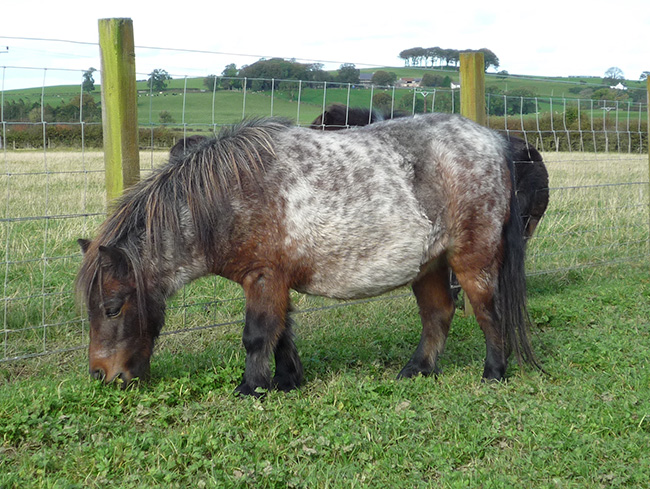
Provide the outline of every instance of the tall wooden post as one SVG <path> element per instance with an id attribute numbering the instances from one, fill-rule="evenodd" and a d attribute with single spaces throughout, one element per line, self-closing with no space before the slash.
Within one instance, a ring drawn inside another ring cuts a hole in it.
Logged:
<path id="1" fill-rule="evenodd" d="M 462 115 L 482 125 L 486 125 L 485 88 L 485 73 L 484 54 L 481 52 L 462 52 L 460 56 L 461 114 Z M 465 293 L 464 298 L 465 316 L 473 315 L 473 309 Z"/>
<path id="2" fill-rule="evenodd" d="M 648 123 L 647 127 L 648 133 L 648 144 L 649 168 L 648 166 L 649 174 L 650 178 L 650 77 L 648 77 L 646 81 L 647 87 L 647 99 Z M 649 207 L 649 213 L 650 211 L 650 199 L 648 203 Z M 650 218 L 648 224 L 650 227 Z M 650 196 L 650 191 L 649 194 Z"/>
<path id="3" fill-rule="evenodd" d="M 485 88 L 485 75 L 484 54 L 481 52 L 464 52 L 460 54 L 460 72 L 461 94 L 461 114 L 466 117 L 475 121 L 482 125 L 486 125 Z"/>
<path id="4" fill-rule="evenodd" d="M 101 55 L 101 81 L 103 138 L 106 178 L 106 196 L 108 205 L 127 188 L 139 180 L 140 171 L 139 159 L 136 78 L 133 27 L 132 19 L 99 19 L 99 39 Z"/>

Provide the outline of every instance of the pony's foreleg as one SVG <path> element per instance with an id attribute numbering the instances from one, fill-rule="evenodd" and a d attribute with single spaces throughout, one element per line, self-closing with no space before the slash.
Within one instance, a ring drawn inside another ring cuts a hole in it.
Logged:
<path id="1" fill-rule="evenodd" d="M 415 376 L 419 374 L 426 375 L 433 373 L 438 373 L 436 362 L 444 347 L 454 313 L 455 308 L 450 288 L 449 273 L 447 266 L 439 266 L 416 280 L 412 286 L 419 308 L 423 328 L 419 345 L 409 361 L 399 374 L 398 378 Z"/>
<path id="2" fill-rule="evenodd" d="M 287 392 L 300 386 L 303 378 L 303 368 L 293 339 L 292 324 L 292 320 L 287 312 L 285 324 L 285 328 L 280 337 L 275 348 L 275 375 L 273 379 L 273 388 Z"/>
<path id="3" fill-rule="evenodd" d="M 268 389 L 272 388 L 270 364 L 270 356 L 273 351 L 280 357 L 281 372 L 288 372 L 291 368 L 288 362 L 284 360 L 288 353 L 296 352 L 291 337 L 291 331 L 287 329 L 287 317 L 289 305 L 289 293 L 288 288 L 274 277 L 272 271 L 248 276 L 242 283 L 246 299 L 246 312 L 245 325 L 243 333 L 243 343 L 246 350 L 245 370 L 241 384 L 236 388 L 236 392 L 245 395 L 260 396 L 260 389 Z M 286 379 L 286 373 L 281 378 Z"/>

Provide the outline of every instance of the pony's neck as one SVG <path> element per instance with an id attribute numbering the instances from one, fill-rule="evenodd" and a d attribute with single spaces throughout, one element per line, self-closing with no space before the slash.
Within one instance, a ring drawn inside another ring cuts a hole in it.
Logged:
<path id="1" fill-rule="evenodd" d="M 204 259 L 193 254 L 184 255 L 184 252 L 179 251 L 174 260 L 165 259 L 157 262 L 157 273 L 153 273 L 157 278 L 157 285 L 165 298 L 170 297 L 185 285 L 209 273 L 208 267 Z"/>
<path id="2" fill-rule="evenodd" d="M 212 212 L 217 213 L 221 219 L 214 224 L 215 219 L 207 219 L 201 220 L 202 216 L 198 217 L 201 227 L 196 223 L 186 201 L 170 202 L 162 209 L 168 215 L 150 222 L 140 235 L 140 254 L 147 276 L 151 278 L 149 287 L 156 290 L 166 299 L 190 282 L 215 271 L 225 249 L 222 237 L 227 235 L 231 219 L 229 213 L 211 208 Z M 194 211 L 200 213 L 204 209 L 199 209 Z M 211 246 L 204 245 L 207 240 Z M 171 213 L 175 217 L 168 217 Z"/>
<path id="3" fill-rule="evenodd" d="M 209 268 L 205 257 L 196 248 L 195 244 L 189 244 L 185 239 L 185 245 L 181 247 L 170 243 L 155 251 L 143 249 L 143 265 L 147 270 L 146 274 L 149 278 L 149 288 L 156 289 L 166 300 L 186 284 L 209 273 Z"/>

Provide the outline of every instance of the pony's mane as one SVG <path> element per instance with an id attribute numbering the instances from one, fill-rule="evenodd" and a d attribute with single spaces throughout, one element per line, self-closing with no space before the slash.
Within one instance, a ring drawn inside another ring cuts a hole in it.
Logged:
<path id="1" fill-rule="evenodd" d="M 171 156 L 169 162 L 125 192 L 112 207 L 112 211 L 99 229 L 96 238 L 88 245 L 76 282 L 77 293 L 85 302 L 101 266 L 99 255 L 99 246 L 112 246 L 122 251 L 128 260 L 136 278 L 136 286 L 140 292 L 145 284 L 142 259 L 143 254 L 160 257 L 164 246 L 169 246 L 169 240 L 177 240 L 175 244 L 181 244 L 188 223 L 182 214 L 190 214 L 192 230 L 199 248 L 207 254 L 214 245 L 214 232 L 220 219 L 220 209 L 230 196 L 258 183 L 275 156 L 274 145 L 274 135 L 290 126 L 290 122 L 282 119 L 249 119 L 237 125 L 223 128 L 215 138 L 207 139 L 193 146 L 184 154 Z"/>

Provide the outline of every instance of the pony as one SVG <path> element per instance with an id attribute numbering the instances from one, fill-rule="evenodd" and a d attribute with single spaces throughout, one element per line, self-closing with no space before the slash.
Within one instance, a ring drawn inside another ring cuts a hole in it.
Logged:
<path id="1" fill-rule="evenodd" d="M 542 156 L 536 148 L 523 139 L 509 134 L 505 136 L 509 143 L 514 166 L 516 193 L 524 225 L 524 238 L 528 241 L 533 235 L 549 204 L 549 175 Z"/>
<path id="2" fill-rule="evenodd" d="M 541 155 L 537 149 L 521 138 L 506 134 L 514 164 L 516 193 L 524 225 L 523 233 L 526 241 L 530 239 L 548 207 L 549 199 L 549 181 L 548 172 Z M 363 126 L 391 118 L 408 116 L 403 112 L 385 112 L 335 103 L 331 105 L 309 125 L 312 129 L 331 130 L 345 129 L 354 126 Z"/>
<path id="3" fill-rule="evenodd" d="M 170 150 L 170 158 L 178 157 L 182 157 L 187 150 L 188 152 L 191 147 L 196 145 L 202 141 L 206 139 L 206 136 L 198 135 L 190 135 L 178 141 Z"/>
<path id="4" fill-rule="evenodd" d="M 373 123 L 399 117 L 405 117 L 409 114 L 401 111 L 391 111 L 356 107 L 352 108 L 343 104 L 335 103 L 330 105 L 327 109 L 312 122 L 310 126 L 312 129 L 333 130 L 347 129 L 351 126 L 364 126 Z"/>
<path id="5" fill-rule="evenodd" d="M 303 383 L 303 369 L 293 338 L 289 290 L 344 300 L 372 297 L 409 284 L 417 300 L 422 326 L 420 343 L 397 377 L 402 378 L 440 373 L 437 362 L 445 344 L 455 308 L 450 289 L 449 270 L 453 270 L 471 302 L 486 342 L 483 380 L 503 380 L 511 353 L 521 362 L 539 366 L 530 341 L 521 217 L 513 186 L 513 168 L 504 139 L 492 131 L 458 115 L 430 114 L 412 118 L 396 119 L 343 131 L 312 131 L 275 118 L 247 120 L 190 146 L 122 194 L 92 240 L 79 239 L 83 255 L 75 287 L 87 310 L 90 325 L 89 368 L 91 376 L 108 383 L 118 378 L 126 385 L 134 379 L 148 377 L 154 343 L 164 324 L 166 299 L 190 281 L 212 273 L 241 284 L 245 298 L 245 321 L 242 338 L 246 354 L 244 375 L 235 393 L 256 396 L 268 388 L 289 391 Z M 275 356 L 275 373 L 270 368 L 270 356 Z"/>

